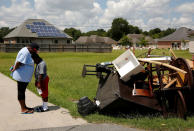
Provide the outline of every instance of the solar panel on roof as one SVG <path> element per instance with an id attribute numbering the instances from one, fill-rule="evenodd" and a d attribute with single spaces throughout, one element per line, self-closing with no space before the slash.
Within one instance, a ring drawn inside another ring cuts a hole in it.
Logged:
<path id="1" fill-rule="evenodd" d="M 30 25 L 31 30 L 33 27 L 34 29 L 34 25 Z"/>
<path id="2" fill-rule="evenodd" d="M 53 26 L 49 25 L 47 25 L 43 22 L 33 22 L 33 24 L 26 24 L 27 29 L 30 29 L 32 33 L 36 33 L 38 36 L 39 37 L 66 37 L 66 34 L 60 32 L 60 30 L 59 30 Z"/>
<path id="3" fill-rule="evenodd" d="M 37 34 L 39 37 L 42 36 L 42 35 L 39 31 Z"/>
<path id="4" fill-rule="evenodd" d="M 63 37 L 62 34 L 58 34 L 58 37 Z"/>
<path id="5" fill-rule="evenodd" d="M 67 35 L 63 34 L 62 33 L 62 37 L 65 37 Z"/>
<path id="6" fill-rule="evenodd" d="M 45 30 L 45 26 L 41 25 L 41 28 Z"/>
<path id="7" fill-rule="evenodd" d="M 56 28 L 53 26 L 51 26 L 51 29 L 54 30 Z"/>
<path id="8" fill-rule="evenodd" d="M 40 29 L 44 29 L 43 28 L 40 24 L 39 27 Z"/>
<path id="9" fill-rule="evenodd" d="M 33 33 L 36 33 L 35 29 L 31 29 L 32 34 Z"/>
<path id="10" fill-rule="evenodd" d="M 53 29 L 49 26 L 46 27 L 50 30 Z"/>
<path id="11" fill-rule="evenodd" d="M 45 33 L 41 33 L 44 38 L 46 35 Z"/>
<path id="12" fill-rule="evenodd" d="M 53 33 L 50 33 L 50 36 L 53 37 Z"/>
<path id="13" fill-rule="evenodd" d="M 33 25 L 33 28 L 38 28 L 38 25 Z"/>
<path id="14" fill-rule="evenodd" d="M 50 33 L 50 36 L 54 37 L 54 33 Z"/>
<path id="15" fill-rule="evenodd" d="M 46 36 L 48 35 L 44 32 L 42 32 L 43 37 L 44 36 Z"/>
<path id="16" fill-rule="evenodd" d="M 49 34 L 48 32 L 44 34 L 46 35 L 44 36 L 47 36 L 48 38 Z"/>
<path id="17" fill-rule="evenodd" d="M 40 28 L 39 30 L 37 27 L 36 32 L 40 32 Z"/>
<path id="18" fill-rule="evenodd" d="M 30 29 L 30 25 L 26 24 L 28 25 L 26 25 L 27 29 Z"/>
<path id="19" fill-rule="evenodd" d="M 41 22 L 42 25 L 47 25 L 43 22 Z"/>
<path id="20" fill-rule="evenodd" d="M 39 32 L 41 31 L 38 29 L 36 29 L 37 34 Z"/>
<path id="21" fill-rule="evenodd" d="M 56 37 L 55 33 L 52 33 L 52 37 Z"/>

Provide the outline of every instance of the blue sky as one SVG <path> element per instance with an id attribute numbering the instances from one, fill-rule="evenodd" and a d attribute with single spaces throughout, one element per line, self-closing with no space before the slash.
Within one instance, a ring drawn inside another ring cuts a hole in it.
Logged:
<path id="1" fill-rule="evenodd" d="M 79 29 L 83 31 L 95 30 L 100 28 L 104 28 L 106 30 L 110 29 L 113 18 L 121 17 L 127 20 L 131 24 L 139 27 L 144 30 L 149 30 L 155 28 L 162 28 L 160 29 L 173 28 L 186 27 L 194 29 L 194 0 L 0 0 L 0 27 L 13 27 L 17 26 L 27 19 L 34 18 L 40 19 L 44 19 L 55 25 L 62 29 L 67 28 L 73 27 Z"/>

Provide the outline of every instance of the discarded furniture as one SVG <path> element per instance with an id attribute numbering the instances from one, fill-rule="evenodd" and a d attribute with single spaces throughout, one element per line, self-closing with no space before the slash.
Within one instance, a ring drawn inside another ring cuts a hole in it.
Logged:
<path id="1" fill-rule="evenodd" d="M 129 49 L 113 61 L 106 63 L 101 63 L 94 65 L 84 65 L 82 75 L 84 77 L 87 75 L 94 75 L 98 77 L 99 81 L 98 88 L 96 93 L 95 102 L 99 110 L 105 110 L 107 109 L 112 110 L 115 108 L 121 108 L 121 103 L 125 103 L 124 107 L 132 103 L 143 108 L 146 107 L 155 110 L 163 112 L 164 118 L 172 115 L 185 119 L 188 111 L 192 111 L 194 108 L 194 104 L 192 104 L 192 100 L 194 96 L 193 68 L 188 64 L 188 60 L 181 58 L 176 57 L 172 50 L 170 49 L 172 56 L 168 57 L 164 56 L 158 57 L 159 58 L 150 56 L 151 49 L 148 53 L 144 58 L 136 58 L 133 53 Z"/>

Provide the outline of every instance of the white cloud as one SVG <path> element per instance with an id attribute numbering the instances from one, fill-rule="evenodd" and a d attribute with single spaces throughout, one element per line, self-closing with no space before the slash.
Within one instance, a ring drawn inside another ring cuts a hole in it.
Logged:
<path id="1" fill-rule="evenodd" d="M 168 19 L 161 17 L 154 17 L 156 18 L 152 18 L 148 20 L 147 24 L 149 29 L 158 28 L 165 29 L 169 27 L 170 27 L 171 23 L 170 19 Z"/>
<path id="2" fill-rule="evenodd" d="M 192 27 L 193 21 L 194 5 L 194 2 L 190 3 L 185 3 L 177 7 L 171 7 L 170 0 L 116 0 L 107 0 L 105 6 L 100 5 L 99 3 L 104 3 L 106 2 L 100 2 L 100 0 L 36 0 L 30 3 L 29 0 L 11 0 L 12 3 L 10 7 L 2 6 L 0 4 L 0 27 L 5 26 L 11 26 L 9 27 L 17 26 L 25 20 L 29 18 L 39 18 L 44 19 L 62 29 L 72 27 L 81 29 L 82 31 L 86 31 L 93 30 L 104 27 L 110 27 L 113 19 L 118 17 L 122 17 L 127 20 L 131 24 L 137 26 L 144 30 L 148 30 L 157 27 L 163 29 L 170 27 L 175 27 L 184 25 Z M 34 3 L 34 5 L 30 4 Z"/>
<path id="3" fill-rule="evenodd" d="M 48 21 L 64 29 L 69 27 L 65 25 L 72 25 L 72 27 L 78 27 L 88 25 L 86 26 L 91 26 L 99 20 L 99 16 L 103 13 L 103 11 L 98 3 L 94 2 L 94 0 L 81 0 L 83 1 L 77 0 L 54 0 L 56 1 L 50 0 L 35 0 L 35 8 L 39 15 L 39 17 L 46 18 L 47 18 Z"/>
<path id="4" fill-rule="evenodd" d="M 10 26 L 4 21 L 0 21 L 0 25 L 3 27 L 5 27 Z"/>
<path id="5" fill-rule="evenodd" d="M 187 24 L 192 23 L 192 18 L 188 17 L 180 17 L 178 21 L 176 22 L 179 24 Z"/>
<path id="6" fill-rule="evenodd" d="M 94 4 L 93 6 L 94 0 L 80 0 L 82 1 L 78 0 L 34 0 L 35 6 L 36 11 L 41 15 L 61 15 L 65 12 L 63 11 L 81 12 L 88 11 L 94 8 Z"/>
<path id="7" fill-rule="evenodd" d="M 184 14 L 194 14 L 194 2 L 190 3 L 185 3 L 177 7 L 176 11 Z"/>
<path id="8" fill-rule="evenodd" d="M 170 0 L 160 0 L 160 2 L 157 0 L 109 0 L 107 3 L 107 8 L 106 8 L 102 18 L 101 17 L 100 23 L 103 24 L 110 24 L 114 18 L 118 17 L 122 17 L 126 19 L 137 26 L 140 26 L 140 28 L 144 29 L 148 30 L 146 29 L 150 26 L 145 25 L 146 22 L 145 21 L 156 17 L 160 17 L 164 16 L 169 13 L 169 11 L 168 9 Z M 163 24 L 159 22 L 161 21 L 157 21 L 160 23 L 158 24 Z"/>
<path id="9" fill-rule="evenodd" d="M 141 28 L 141 29 L 148 30 L 149 28 L 145 23 L 143 19 L 136 19 L 134 20 L 128 20 L 129 24 L 134 25 L 135 25 Z"/>
<path id="10" fill-rule="evenodd" d="M 179 18 L 174 18 L 172 21 L 173 25 L 176 27 L 185 27 L 192 28 L 192 30 L 194 26 L 192 25 L 193 21 L 192 23 L 192 18 L 190 17 L 185 17 L 183 16 Z"/>
<path id="11" fill-rule="evenodd" d="M 19 1 L 15 0 L 12 0 L 12 3 L 10 7 L 1 6 L 0 9 L 0 13 L 1 21 L 4 21 L 0 23 L 0 26 L 5 26 L 5 25 L 13 27 L 13 26 L 17 26 L 18 24 L 22 24 L 20 23 L 25 19 L 30 18 L 34 16 L 35 16 L 32 8 L 31 7 L 30 3 L 28 1 L 24 0 Z M 6 24 L 3 24 L 1 23 L 5 23 L 6 21 Z"/>

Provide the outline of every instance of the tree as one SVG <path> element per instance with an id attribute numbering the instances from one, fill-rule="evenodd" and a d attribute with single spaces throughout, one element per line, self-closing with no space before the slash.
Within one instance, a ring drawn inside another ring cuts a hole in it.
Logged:
<path id="1" fill-rule="evenodd" d="M 0 43 L 3 43 L 3 37 L 4 37 L 13 30 L 16 28 L 9 29 L 11 28 L 7 27 L 3 27 L 1 28 L 0 29 Z"/>
<path id="2" fill-rule="evenodd" d="M 81 34 L 83 35 L 86 36 L 95 35 L 102 36 L 104 36 L 102 37 L 107 36 L 107 32 L 103 29 L 98 29 L 95 31 L 90 31 L 86 33 Z"/>
<path id="3" fill-rule="evenodd" d="M 120 41 L 121 41 L 120 44 L 123 45 L 129 45 L 131 48 L 132 45 L 131 38 L 128 38 L 126 35 L 122 37 Z"/>
<path id="4" fill-rule="evenodd" d="M 146 37 L 142 37 L 140 40 L 140 42 L 138 44 L 142 47 L 147 45 L 148 43 L 148 41 L 144 38 Z"/>
<path id="5" fill-rule="evenodd" d="M 174 32 L 176 29 L 171 28 L 165 29 L 167 30 L 162 30 L 158 28 L 154 28 L 156 29 L 151 29 L 148 33 L 148 35 L 152 37 L 153 38 L 159 38 L 164 37 Z M 148 32 L 144 32 L 145 35 L 147 35 L 147 33 Z"/>
<path id="6" fill-rule="evenodd" d="M 66 33 L 72 37 L 74 41 L 78 39 L 81 35 L 81 31 L 74 28 L 68 28 L 64 29 L 65 34 Z"/>
<path id="7" fill-rule="evenodd" d="M 121 37 L 129 33 L 129 28 L 127 20 L 126 20 L 122 18 L 115 18 L 112 23 L 111 29 L 110 30 L 108 34 L 111 35 L 110 37 L 117 41 L 121 39 Z"/>
<path id="8" fill-rule="evenodd" d="M 149 35 L 152 36 L 156 34 L 159 34 L 161 31 L 161 29 L 157 28 L 153 29 L 152 28 L 149 32 Z"/>
<path id="9" fill-rule="evenodd" d="M 164 31 L 163 30 L 164 34 L 163 36 L 167 36 L 167 35 L 171 34 L 177 30 L 173 28 L 168 28 L 168 29 Z"/>
<path id="10" fill-rule="evenodd" d="M 143 34 L 147 36 L 148 34 L 149 36 L 149 32 L 148 31 L 144 31 Z"/>
<path id="11" fill-rule="evenodd" d="M 139 27 L 135 26 L 131 26 L 133 27 L 133 32 L 131 33 L 137 34 L 141 34 L 142 32 L 141 28 L 140 30 Z"/>

